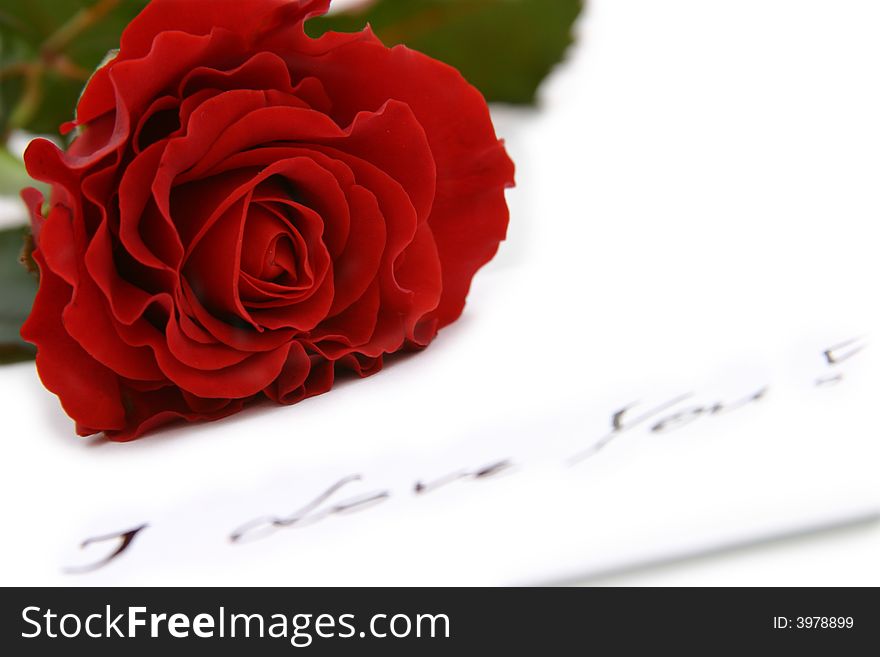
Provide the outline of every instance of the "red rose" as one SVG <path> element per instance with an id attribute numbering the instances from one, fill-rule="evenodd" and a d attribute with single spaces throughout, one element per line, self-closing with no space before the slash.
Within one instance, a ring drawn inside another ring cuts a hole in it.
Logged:
<path id="1" fill-rule="evenodd" d="M 41 285 L 23 336 L 38 347 L 37 368 L 46 387 L 56 393 L 82 436 L 102 431 L 113 440 L 128 440 L 172 419 L 205 420 L 222 418 L 261 396 L 286 404 L 329 390 L 339 368 L 365 376 L 381 369 L 383 354 L 427 346 L 439 330 L 460 316 L 473 274 L 493 256 L 506 231 L 508 216 L 503 189 L 512 185 L 513 166 L 495 135 L 484 98 L 451 67 L 401 46 L 388 49 L 369 31 L 311 39 L 304 34 L 303 20 L 326 11 L 330 0 L 154 0 L 125 30 L 118 55 L 91 78 L 77 108 L 77 135 L 65 153 L 46 140 L 33 141 L 25 156 L 30 175 L 53 185 L 45 220 L 42 197 L 33 189 L 22 193 L 32 210 Z"/>

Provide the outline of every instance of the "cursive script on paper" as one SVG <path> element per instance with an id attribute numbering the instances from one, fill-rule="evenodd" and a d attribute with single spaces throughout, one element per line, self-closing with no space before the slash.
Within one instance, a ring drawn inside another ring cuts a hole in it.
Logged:
<path id="1" fill-rule="evenodd" d="M 368 479 L 360 473 L 351 474 L 333 482 L 292 512 L 280 515 L 270 514 L 247 520 L 228 532 L 228 541 L 237 545 L 267 538 L 279 531 L 304 528 L 337 516 L 366 511 L 399 495 L 425 496 L 441 488 L 465 481 L 487 481 L 502 475 L 514 474 L 528 465 L 509 457 L 501 457 L 484 463 L 462 467 L 430 479 L 415 479 L 407 489 L 400 491 L 379 487 L 369 492 L 350 496 L 348 489 L 352 484 Z M 573 468 L 599 454 L 612 443 L 637 430 L 643 430 L 652 434 L 665 434 L 696 422 L 709 422 L 748 408 L 771 397 L 771 386 L 765 385 L 728 400 L 714 400 L 709 403 L 692 403 L 697 394 L 689 392 L 674 396 L 659 404 L 650 406 L 634 402 L 610 412 L 609 431 L 578 451 L 559 458 L 564 467 Z M 867 344 L 865 338 L 855 338 L 833 345 L 821 353 L 824 370 L 810 384 L 822 388 L 839 384 L 845 377 L 843 365 L 863 351 Z M 84 574 L 103 568 L 131 549 L 137 535 L 148 529 L 149 524 L 141 523 L 129 529 L 87 539 L 80 544 L 81 549 L 102 542 L 109 546 L 108 555 L 88 565 L 63 569 L 67 574 Z"/>

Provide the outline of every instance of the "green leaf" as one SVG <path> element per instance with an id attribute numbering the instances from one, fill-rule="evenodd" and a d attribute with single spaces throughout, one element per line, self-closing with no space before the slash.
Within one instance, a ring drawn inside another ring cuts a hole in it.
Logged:
<path id="1" fill-rule="evenodd" d="M 146 4 L 148 0 L 18 0 L 0 8 L 0 144 L 12 129 L 20 128 L 35 133 L 56 133 L 60 124 L 73 118 L 76 103 L 83 85 L 108 50 L 118 47 L 120 35 L 124 28 Z"/>
<path id="2" fill-rule="evenodd" d="M 480 90 L 488 101 L 527 104 L 534 103 L 539 84 L 562 58 L 572 39 L 572 26 L 582 7 L 582 0 L 376 0 L 366 6 L 309 21 L 306 26 L 307 32 L 314 37 L 329 31 L 350 32 L 360 30 L 369 22 L 375 33 L 388 46 L 402 43 L 458 68 L 466 78 Z"/>
<path id="3" fill-rule="evenodd" d="M 30 345 L 22 341 L 19 335 L 20 328 L 30 312 L 38 284 L 36 278 L 21 264 L 20 257 L 30 232 L 26 226 L 0 230 L 0 363 L 8 363 L 31 359 L 35 356 L 35 349 Z"/>
<path id="4" fill-rule="evenodd" d="M 4 148 L 0 147 L 0 197 L 5 196 L 17 196 L 21 189 L 30 186 L 34 186 L 37 184 L 31 179 L 26 170 L 22 161 L 14 156 Z M 22 217 L 27 215 L 22 209 Z"/>

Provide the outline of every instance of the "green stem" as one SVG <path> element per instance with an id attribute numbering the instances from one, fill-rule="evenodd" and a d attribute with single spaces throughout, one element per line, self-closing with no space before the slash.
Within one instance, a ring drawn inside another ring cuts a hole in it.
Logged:
<path id="1" fill-rule="evenodd" d="M 45 190 L 41 183 L 32 180 L 28 174 L 21 159 L 15 156 L 0 144 L 0 196 L 17 196 L 21 189 L 30 186 L 37 187 Z M 27 214 L 22 204 L 22 221 L 25 221 Z"/>
<path id="2" fill-rule="evenodd" d="M 43 99 L 43 91 L 42 84 L 45 73 L 51 70 L 64 77 L 76 80 L 84 81 L 88 79 L 89 72 L 78 66 L 63 54 L 65 49 L 77 38 L 118 6 L 121 0 L 99 0 L 94 4 L 78 11 L 45 40 L 40 48 L 40 59 L 32 62 L 16 62 L 0 69 L 0 79 L 13 75 L 21 75 L 24 79 L 24 89 L 21 97 L 9 116 L 8 128 L 17 129 L 26 127 L 39 109 Z M 6 142 L 10 130 L 6 129 L 0 136 L 0 145 Z"/>
<path id="3" fill-rule="evenodd" d="M 41 52 L 45 58 L 51 59 L 63 52 L 76 38 L 94 24 L 98 22 L 111 11 L 118 6 L 120 0 L 100 0 L 92 6 L 80 10 L 46 39 L 41 48 Z"/>
<path id="4" fill-rule="evenodd" d="M 26 126 L 39 108 L 43 95 L 41 83 L 43 74 L 43 68 L 38 62 L 27 67 L 24 76 L 24 92 L 9 118 L 9 125 L 14 129 Z"/>
<path id="5" fill-rule="evenodd" d="M 7 77 L 21 75 L 25 75 L 28 69 L 32 64 L 25 62 L 14 62 L 0 68 L 0 80 Z"/>

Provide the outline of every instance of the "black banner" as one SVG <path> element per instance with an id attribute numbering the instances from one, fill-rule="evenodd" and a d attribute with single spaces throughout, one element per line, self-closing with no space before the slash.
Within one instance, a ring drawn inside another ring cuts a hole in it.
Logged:
<path id="1" fill-rule="evenodd" d="M 507 650 L 516 655 L 545 654 L 551 655 L 588 654 L 594 648 L 634 651 L 646 646 L 707 654 L 734 649 L 763 655 L 765 650 L 808 649 L 832 654 L 855 654 L 854 649 L 878 645 L 880 605 L 876 589 L 685 589 L 537 588 L 433 589 L 151 588 L 21 589 L 2 590 L 2 647 L 6 655 L 57 654 L 71 648 L 89 655 L 151 654 L 160 649 L 163 655 L 192 654 L 194 650 L 238 654 L 280 655 L 301 652 L 320 654 L 444 655 L 490 647 L 494 654 Z"/>

